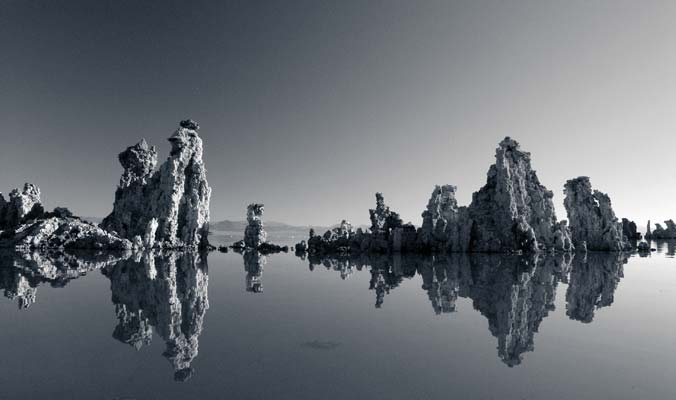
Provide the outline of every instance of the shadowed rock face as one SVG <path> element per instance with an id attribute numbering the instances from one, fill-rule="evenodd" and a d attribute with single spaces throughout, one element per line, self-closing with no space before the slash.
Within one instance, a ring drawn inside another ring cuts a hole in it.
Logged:
<path id="1" fill-rule="evenodd" d="M 197 133 L 198 125 L 192 121 L 182 121 L 178 130 L 168 139 L 172 147 L 169 158 L 156 172 L 157 153 L 154 147 L 150 147 L 144 140 L 120 153 L 119 159 L 124 171 L 116 191 L 113 212 L 101 222 L 101 227 L 122 237 L 134 241 L 135 245 L 142 247 L 182 248 L 189 247 L 207 247 L 209 214 L 210 188 L 206 179 L 206 171 L 202 158 L 202 142 Z"/>
<path id="2" fill-rule="evenodd" d="M 622 226 L 612 209 L 610 198 L 605 194 L 597 190 L 592 191 L 591 183 L 588 177 L 579 177 L 567 181 L 564 190 L 565 194 L 564 205 L 567 211 L 574 245 L 581 248 L 592 251 L 619 251 L 630 248 L 629 244 L 623 239 Z"/>
<path id="3" fill-rule="evenodd" d="M 642 238 L 641 234 L 637 231 L 637 227 L 636 223 L 625 218 L 622 218 L 622 230 L 624 237 L 630 240 L 638 240 Z"/>

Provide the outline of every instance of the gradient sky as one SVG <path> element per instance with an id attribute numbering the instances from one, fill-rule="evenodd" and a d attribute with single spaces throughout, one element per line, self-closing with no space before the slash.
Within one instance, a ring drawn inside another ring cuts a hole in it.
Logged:
<path id="1" fill-rule="evenodd" d="M 434 184 L 457 184 L 460 204 L 468 204 L 472 193 L 484 184 L 498 142 L 508 134 L 533 154 L 533 164 L 543 184 L 553 190 L 559 218 L 565 218 L 562 189 L 566 179 L 588 174 L 594 187 L 610 194 L 616 213 L 636 220 L 643 229 L 646 219 L 676 218 L 676 171 L 673 167 L 676 134 L 676 2 L 638 1 L 257 1 L 0 1 L 0 190 L 5 193 L 29 180 L 40 187 L 47 207 L 64 205 L 83 216 L 104 216 L 111 210 L 115 188 L 122 170 L 116 154 L 144 137 L 158 148 L 161 161 L 169 154 L 167 138 L 187 116 L 200 122 L 212 195 L 212 219 L 243 219 L 248 202 L 266 203 L 266 219 L 299 224 L 332 224 L 343 218 L 365 224 L 376 191 L 382 191 L 391 208 L 418 225 Z"/>

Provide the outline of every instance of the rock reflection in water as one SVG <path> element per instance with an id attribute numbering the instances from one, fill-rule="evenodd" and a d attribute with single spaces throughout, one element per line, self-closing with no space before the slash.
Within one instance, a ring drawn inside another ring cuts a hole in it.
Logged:
<path id="1" fill-rule="evenodd" d="M 610 306 L 614 300 L 614 293 L 623 275 L 623 266 L 627 261 L 627 257 L 620 253 L 611 254 L 589 253 L 579 255 L 574 258 L 570 278 L 570 282 L 566 296 L 567 308 L 566 313 L 571 319 L 587 323 L 592 322 L 595 309 Z"/>
<path id="2" fill-rule="evenodd" d="M 205 254 L 175 252 L 159 253 L 149 252 L 122 261 L 113 266 L 103 269 L 103 274 L 110 279 L 112 296 L 118 321 L 112 337 L 137 349 L 151 342 L 153 327 L 166 343 L 166 349 L 163 354 L 171 363 L 174 369 L 174 380 L 184 381 L 190 378 L 193 372 L 191 364 L 198 353 L 198 340 L 202 330 L 205 313 L 209 306 L 207 290 L 208 284 L 208 269 Z"/>
<path id="3" fill-rule="evenodd" d="M 498 356 L 509 367 L 521 364 L 523 353 L 534 350 L 534 336 L 545 317 L 554 310 L 557 286 L 561 282 L 570 284 L 566 296 L 568 314 L 572 319 L 591 322 L 594 309 L 610 305 L 622 274 L 622 266 L 627 260 L 627 255 L 620 253 L 565 254 L 529 255 L 479 254 L 456 253 L 440 256 L 428 256 L 410 255 L 341 257 L 335 258 L 309 257 L 310 269 L 314 270 L 318 264 L 339 272 L 343 279 L 354 271 L 368 270 L 371 275 L 369 289 L 376 293 L 375 308 L 383 307 L 385 296 L 407 279 L 420 273 L 423 288 L 436 315 L 455 312 L 458 297 L 471 299 L 474 308 L 488 319 L 490 333 L 498 339 Z"/>
<path id="4" fill-rule="evenodd" d="M 267 257 L 256 250 L 248 250 L 242 253 L 244 262 L 244 267 L 246 272 L 245 287 L 247 292 L 255 293 L 259 293 L 263 291 L 262 278 L 264 267 L 267 262 Z"/>
<path id="5" fill-rule="evenodd" d="M 88 251 L 65 253 L 55 252 L 27 252 L 1 251 L 0 256 L 0 289 L 4 289 L 4 296 L 10 299 L 16 299 L 20 309 L 27 308 L 35 302 L 37 297 L 37 287 L 43 284 L 48 284 L 53 287 L 65 287 L 67 283 L 84 275 L 91 271 L 103 268 L 108 265 L 114 264 L 125 258 L 130 256 L 130 253 L 122 252 L 94 252 Z"/>

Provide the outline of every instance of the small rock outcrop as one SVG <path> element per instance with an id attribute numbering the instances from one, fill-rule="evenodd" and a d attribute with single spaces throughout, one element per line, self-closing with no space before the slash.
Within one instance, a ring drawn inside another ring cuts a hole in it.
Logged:
<path id="1" fill-rule="evenodd" d="M 622 230 L 623 234 L 627 239 L 632 240 L 640 240 L 642 236 L 637 230 L 637 226 L 636 223 L 625 218 L 622 218 Z"/>
<path id="2" fill-rule="evenodd" d="M 36 186 L 30 183 L 25 183 L 23 189 L 14 189 L 9 194 L 9 201 L 6 201 L 0 192 L 0 231 L 16 228 L 27 220 L 41 216 L 44 212 L 40 198 L 40 189 Z"/>
<path id="3" fill-rule="evenodd" d="M 105 218 L 101 224 L 102 228 L 145 247 L 168 248 L 204 248 L 208 246 L 209 203 L 211 191 L 206 178 L 206 171 L 202 158 L 202 141 L 197 132 L 199 126 L 192 120 L 180 121 L 180 128 L 168 139 L 171 144 L 170 156 L 159 169 L 155 170 L 157 162 L 157 151 L 143 140 L 121 152 L 118 158 L 124 170 L 115 194 L 115 200 L 112 213 Z"/>
<path id="4" fill-rule="evenodd" d="M 657 223 L 655 225 L 655 229 L 651 232 L 649 236 L 645 236 L 655 240 L 676 239 L 676 223 L 671 219 L 664 222 L 666 229 L 661 224 Z"/>
<path id="5" fill-rule="evenodd" d="M 592 188 L 589 178 L 584 176 L 566 181 L 564 191 L 565 195 L 564 204 L 568 214 L 573 243 L 577 248 L 592 251 L 620 251 L 629 249 L 631 245 L 623 238 L 622 225 L 613 212 L 610 199 L 608 195 Z"/>
<path id="6" fill-rule="evenodd" d="M 288 252 L 288 246 L 282 246 L 267 242 L 267 236 L 262 219 L 264 211 L 264 204 L 252 203 L 247 206 L 247 225 L 245 228 L 244 239 L 233 244 L 231 248 L 241 253 L 255 250 L 263 254 L 268 254 L 282 252 Z"/>

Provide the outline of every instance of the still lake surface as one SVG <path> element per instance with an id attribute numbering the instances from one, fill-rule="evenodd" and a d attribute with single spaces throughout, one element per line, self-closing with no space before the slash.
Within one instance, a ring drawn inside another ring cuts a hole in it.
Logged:
<path id="1" fill-rule="evenodd" d="M 0 399 L 524 399 L 676 399 L 676 242 L 662 242 L 650 256 L 604 254 L 539 256 L 453 255 L 446 257 L 372 257 L 332 259 L 302 259 L 290 253 L 269 256 L 211 253 L 204 257 L 178 253 L 135 255 L 114 254 L 70 256 L 10 255 L 0 256 L 0 342 L 3 346 L 0 362 Z"/>

